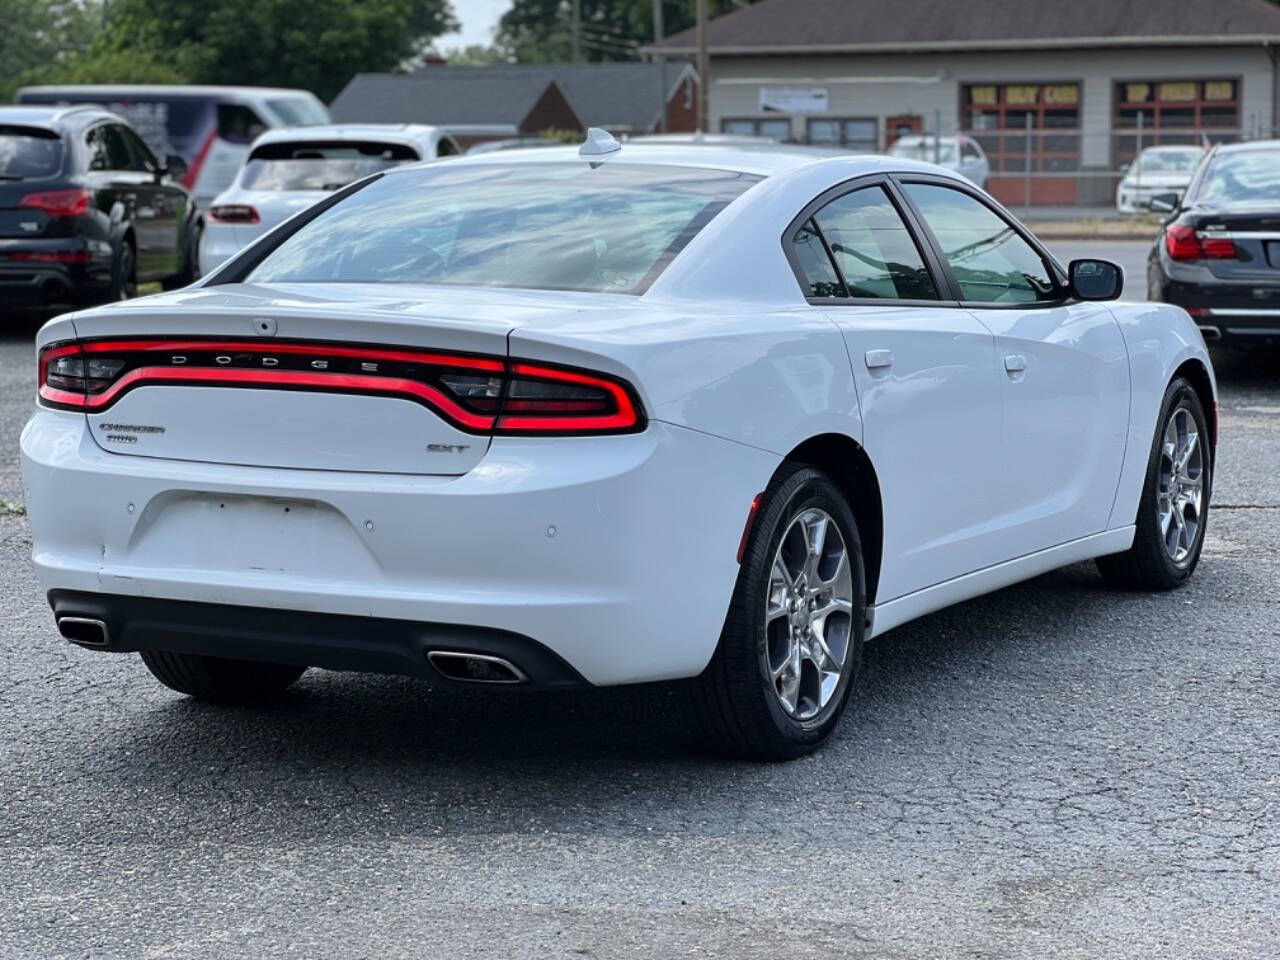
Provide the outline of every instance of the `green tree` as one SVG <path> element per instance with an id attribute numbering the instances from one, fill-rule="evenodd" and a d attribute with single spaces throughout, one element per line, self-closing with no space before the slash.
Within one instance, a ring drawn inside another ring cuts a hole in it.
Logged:
<path id="1" fill-rule="evenodd" d="M 427 52 L 434 38 L 457 28 L 448 0 L 135 0 L 109 0 L 104 18 L 101 5 L 96 6 L 99 28 L 93 41 L 50 58 L 28 58 L 30 65 L 13 73 L 29 82 L 71 80 L 90 82 L 180 82 L 301 87 L 329 101 L 357 72 L 394 70 Z M 25 11 L 16 31 L 3 15 L 4 37 L 18 45 L 43 35 L 39 15 Z M 100 0 L 54 4 L 47 0 L 0 0 L 18 7 L 87 7 Z"/>
<path id="2" fill-rule="evenodd" d="M 513 0 L 512 8 L 500 19 L 496 37 L 497 45 L 520 62 L 558 62 L 572 59 L 573 43 L 572 0 Z M 582 19 L 580 38 L 583 59 L 591 61 L 630 60 L 639 57 L 638 47 L 653 40 L 652 0 L 581 0 Z M 669 35 L 695 25 L 696 0 L 663 0 L 664 30 Z M 754 0 L 709 0 L 709 13 L 714 17 Z"/>
<path id="3" fill-rule="evenodd" d="M 510 58 L 505 51 L 493 45 L 472 44 L 464 47 L 456 47 L 443 50 L 440 55 L 446 59 L 448 66 L 485 66 L 507 62 Z"/>
<path id="4" fill-rule="evenodd" d="M 0 0 L 0 102 L 10 102 L 17 87 L 27 82 L 39 82 L 87 50 L 101 23 L 101 5 L 95 0 Z"/>

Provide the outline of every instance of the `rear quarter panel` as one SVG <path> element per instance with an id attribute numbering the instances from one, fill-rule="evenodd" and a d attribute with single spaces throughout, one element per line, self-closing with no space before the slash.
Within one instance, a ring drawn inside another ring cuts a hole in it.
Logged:
<path id="1" fill-rule="evenodd" d="M 1109 525 L 1112 529 L 1132 524 L 1136 517 L 1164 393 L 1178 368 L 1188 360 L 1198 360 L 1208 372 L 1216 403 L 1217 392 L 1212 363 L 1200 332 L 1188 314 L 1180 308 L 1168 304 L 1119 302 L 1110 306 L 1123 334 L 1129 357 L 1131 388 L 1129 429 L 1123 466 Z"/>
<path id="2" fill-rule="evenodd" d="M 648 417 L 784 455 L 807 438 L 822 433 L 841 433 L 861 442 L 862 432 L 858 401 L 845 345 L 838 329 L 822 312 L 809 306 L 748 312 L 739 304 L 669 304 L 623 311 L 610 316 L 589 313 L 517 328 L 510 336 L 510 353 L 515 356 L 599 369 L 622 377 L 637 386 Z"/>

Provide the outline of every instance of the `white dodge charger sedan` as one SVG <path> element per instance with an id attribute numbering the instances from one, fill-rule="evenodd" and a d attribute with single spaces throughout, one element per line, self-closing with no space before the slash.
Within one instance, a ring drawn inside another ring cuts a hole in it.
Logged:
<path id="1" fill-rule="evenodd" d="M 831 733 L 850 698 L 865 641 L 935 609 L 1089 557 L 1116 584 L 1168 590 L 1192 575 L 1203 545 L 1215 451 L 1215 380 L 1200 333 L 1178 307 L 1118 302 L 1120 268 L 1095 259 L 1062 266 L 992 198 L 951 172 L 910 160 L 697 146 L 622 146 L 595 132 L 584 146 L 491 154 L 387 170 L 343 189 L 261 239 L 192 288 L 55 318 L 38 334 L 39 406 L 21 439 L 35 562 L 61 635 L 88 648 L 136 652 L 164 685 L 216 701 L 269 697 L 313 667 L 408 674 L 444 683 L 505 683 L 547 688 L 683 679 L 695 714 L 715 743 L 737 755 L 786 759 L 813 749 Z"/>

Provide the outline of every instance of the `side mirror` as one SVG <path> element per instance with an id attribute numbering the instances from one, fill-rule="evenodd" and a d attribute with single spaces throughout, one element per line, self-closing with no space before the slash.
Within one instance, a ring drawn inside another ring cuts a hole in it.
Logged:
<path id="1" fill-rule="evenodd" d="M 1069 264 L 1070 293 L 1073 298 L 1084 301 L 1106 301 L 1118 299 L 1123 289 L 1124 275 L 1121 267 L 1108 261 L 1097 259 L 1076 259 Z"/>
<path id="2" fill-rule="evenodd" d="M 188 170 L 188 166 L 184 158 L 177 155 L 166 155 L 163 172 L 167 176 L 174 179 L 179 179 L 186 174 Z"/>
<path id="3" fill-rule="evenodd" d="M 1153 195 L 1150 199 L 1148 205 L 1153 212 L 1160 213 L 1170 213 L 1175 211 L 1178 207 L 1180 197 L 1178 193 L 1174 192 Z"/>

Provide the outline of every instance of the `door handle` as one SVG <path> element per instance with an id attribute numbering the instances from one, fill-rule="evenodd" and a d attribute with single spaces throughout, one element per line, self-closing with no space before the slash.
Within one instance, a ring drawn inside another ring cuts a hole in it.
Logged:
<path id="1" fill-rule="evenodd" d="M 1005 357 L 1005 369 L 1010 374 L 1016 374 L 1023 373 L 1026 369 L 1026 357 L 1016 354 L 1010 354 Z"/>
<path id="2" fill-rule="evenodd" d="M 868 350 L 865 355 L 865 362 L 868 369 L 873 370 L 884 369 L 890 367 L 893 362 L 893 356 L 892 351 L 885 349 Z"/>

